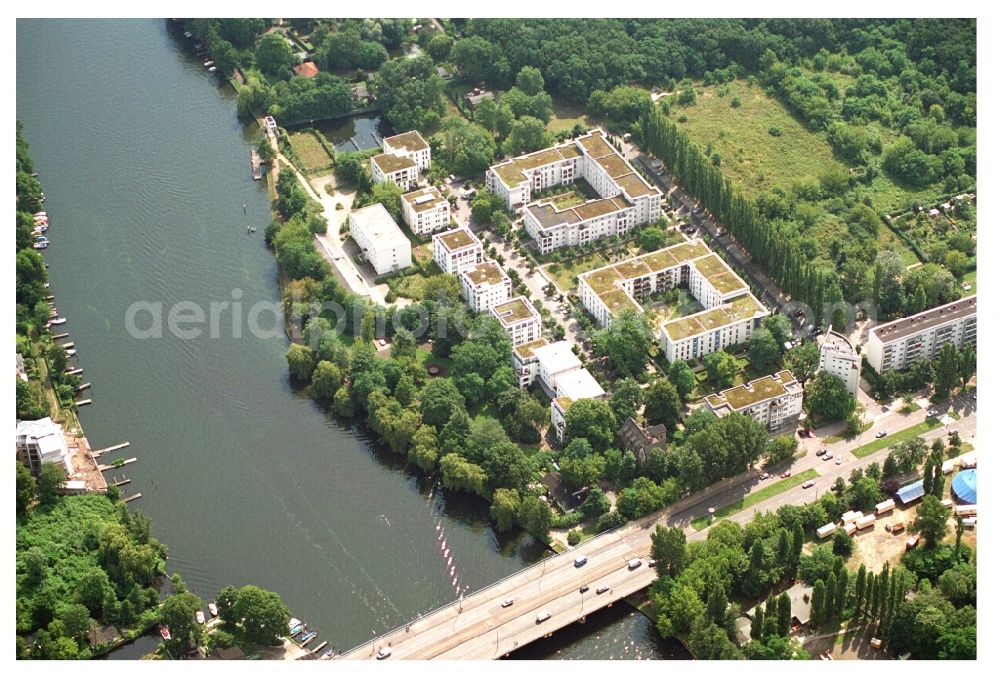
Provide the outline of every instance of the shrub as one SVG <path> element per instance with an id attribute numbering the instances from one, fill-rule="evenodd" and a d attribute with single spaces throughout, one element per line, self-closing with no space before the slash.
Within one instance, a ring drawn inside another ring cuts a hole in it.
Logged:
<path id="1" fill-rule="evenodd" d="M 687 121 L 689 119 L 688 118 L 686 114 L 681 114 L 678 118 L 678 122 L 682 123 Z"/>
<path id="2" fill-rule="evenodd" d="M 783 132 L 780 126 L 771 126 L 768 130 L 769 134 L 775 137 L 780 137 L 783 133 Z"/>
<path id="3" fill-rule="evenodd" d="M 735 108 L 740 107 L 741 103 L 740 99 L 738 96 L 732 98 L 730 103 L 731 107 Z"/>
<path id="4" fill-rule="evenodd" d="M 567 541 L 570 546 L 574 546 L 580 543 L 582 539 L 582 532 L 578 529 L 573 529 L 568 532 L 567 537 Z"/>

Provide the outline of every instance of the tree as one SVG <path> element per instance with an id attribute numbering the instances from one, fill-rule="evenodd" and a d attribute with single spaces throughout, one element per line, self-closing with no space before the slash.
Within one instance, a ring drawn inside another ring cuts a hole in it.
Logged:
<path id="1" fill-rule="evenodd" d="M 428 42 L 425 48 L 427 52 L 436 63 L 447 59 L 453 44 L 453 39 L 442 33 L 436 33 Z"/>
<path id="2" fill-rule="evenodd" d="M 617 421 L 623 422 L 630 418 L 634 418 L 643 401 L 644 394 L 642 388 L 633 378 L 629 377 L 618 381 L 615 385 L 611 399 L 611 407 Z"/>
<path id="3" fill-rule="evenodd" d="M 300 344 L 293 343 L 289 347 L 286 353 L 286 359 L 291 373 L 294 378 L 300 381 L 309 381 L 311 377 L 316 364 L 313 354 L 306 346 Z"/>
<path id="4" fill-rule="evenodd" d="M 964 346 L 960 354 L 959 367 L 959 373 L 962 383 L 962 387 L 965 388 L 971 378 L 974 374 L 976 369 L 976 351 L 975 346 L 970 343 Z"/>
<path id="5" fill-rule="evenodd" d="M 546 129 L 544 123 L 536 117 L 524 116 L 512 123 L 510 132 L 503 143 L 502 147 L 505 154 L 512 156 L 534 151 L 552 145 L 553 136 Z"/>
<path id="6" fill-rule="evenodd" d="M 934 383 L 935 387 L 934 398 L 939 399 L 945 399 L 958 384 L 960 378 L 961 358 L 955 346 L 950 343 L 945 343 L 935 361 L 935 368 Z"/>
<path id="7" fill-rule="evenodd" d="M 932 551 L 944 536 L 947 529 L 947 522 L 950 516 L 950 511 L 936 496 L 925 496 L 921 504 L 917 509 L 917 514 L 914 525 L 924 541 L 924 547 Z"/>
<path id="8" fill-rule="evenodd" d="M 67 479 L 67 475 L 65 469 L 61 463 L 43 463 L 39 472 L 38 485 L 39 501 L 44 505 L 51 505 L 57 500 L 60 490 Z"/>
<path id="9" fill-rule="evenodd" d="M 638 236 L 640 244 L 645 251 L 650 252 L 663 248 L 667 238 L 666 234 L 662 229 L 655 226 L 650 226 L 640 230 Z"/>
<path id="10" fill-rule="evenodd" d="M 497 530 L 501 532 L 508 531 L 516 525 L 521 502 L 520 496 L 517 489 L 508 489 L 500 488 L 494 492 L 489 514 L 496 524 Z"/>
<path id="11" fill-rule="evenodd" d="M 773 335 L 765 329 L 762 328 L 752 331 L 748 354 L 748 358 L 750 362 L 756 369 L 761 370 L 777 360 L 779 353 L 779 345 L 775 340 Z"/>
<path id="12" fill-rule="evenodd" d="M 342 377 L 340 369 L 330 361 L 321 360 L 316 365 L 311 377 L 310 396 L 317 400 L 328 401 L 333 399 L 342 382 Z"/>
<path id="13" fill-rule="evenodd" d="M 693 372 L 685 360 L 676 360 L 671 363 L 668 372 L 668 377 L 675 387 L 682 402 L 687 400 L 688 396 L 693 392 L 697 385 L 697 380 Z"/>
<path id="14" fill-rule="evenodd" d="M 115 593 L 107 574 L 102 568 L 95 566 L 85 571 L 80 577 L 77 583 L 74 597 L 76 601 L 86 607 L 95 618 L 101 618 L 105 612 L 105 605 L 115 603 Z"/>
<path id="15" fill-rule="evenodd" d="M 848 392 L 844 383 L 837 377 L 827 372 L 821 372 L 807 385 L 805 401 L 805 406 L 812 415 L 827 420 L 843 420 L 853 413 L 857 405 L 856 399 Z"/>
<path id="16" fill-rule="evenodd" d="M 282 78 L 287 77 L 292 66 L 295 62 L 295 57 L 286 39 L 279 33 L 270 33 L 265 35 L 257 42 L 255 54 L 257 67 L 266 75 L 273 78 Z"/>
<path id="17" fill-rule="evenodd" d="M 437 427 L 444 425 L 455 411 L 463 409 L 465 405 L 465 401 L 461 394 L 450 379 L 445 378 L 431 379 L 424 387 L 421 393 L 421 410 L 424 422 Z"/>
<path id="18" fill-rule="evenodd" d="M 552 511 L 548 503 L 535 496 L 525 496 L 518 511 L 518 521 L 524 529 L 541 540 L 548 542 L 548 533 L 552 519 Z"/>
<path id="19" fill-rule="evenodd" d="M 458 66 L 467 79 L 474 82 L 499 82 L 509 77 L 509 67 L 508 62 L 504 54 L 497 45 L 479 36 L 463 37 L 456 41 L 452 47 L 449 57 L 450 61 Z"/>
<path id="20" fill-rule="evenodd" d="M 793 348 L 785 353 L 784 358 L 784 363 L 792 372 L 800 382 L 805 382 L 816 370 L 818 366 L 820 357 L 818 345 L 814 342 L 809 341 Z"/>
<path id="21" fill-rule="evenodd" d="M 776 464 L 790 459 L 794 456 L 797 450 L 798 446 L 795 438 L 789 435 L 784 435 L 769 440 L 766 446 L 765 457 L 765 464 L 770 465 Z"/>
<path id="22" fill-rule="evenodd" d="M 36 481 L 26 466 L 19 461 L 16 461 L 16 506 L 18 514 L 23 514 L 27 513 L 28 507 L 34 498 L 36 489 Z"/>
<path id="23" fill-rule="evenodd" d="M 662 612 L 657 621 L 657 627 L 663 637 L 670 637 L 676 635 L 684 636 L 691 632 L 693 626 L 697 620 L 704 613 L 705 605 L 694 590 L 688 585 L 679 582 L 673 586 L 661 607 Z"/>
<path id="24" fill-rule="evenodd" d="M 680 419 L 681 401 L 677 391 L 673 384 L 668 379 L 658 379 L 648 387 L 645 396 L 645 418 L 651 424 L 662 423 L 672 428 Z"/>
<path id="25" fill-rule="evenodd" d="M 191 592 L 170 595 L 163 603 L 160 610 L 162 622 L 170 628 L 172 638 L 171 642 L 176 646 L 181 646 L 189 641 L 198 644 L 202 635 L 202 627 L 196 622 L 195 614 L 204 607 L 203 601 Z"/>
<path id="26" fill-rule="evenodd" d="M 733 660 L 742 658 L 743 656 L 738 647 L 730 640 L 727 632 L 714 623 L 710 622 L 692 631 L 688 642 L 693 655 L 700 660 Z"/>
<path id="27" fill-rule="evenodd" d="M 437 433 L 434 427 L 426 424 L 420 426 L 414 434 L 412 439 L 412 443 L 408 453 L 408 460 L 427 472 L 431 471 L 436 467 L 439 453 Z"/>
<path id="28" fill-rule="evenodd" d="M 818 580 L 814 586 L 811 599 L 810 614 L 810 618 L 811 622 L 814 627 L 821 627 L 828 617 L 826 605 L 826 583 L 822 580 Z"/>
<path id="29" fill-rule="evenodd" d="M 651 556 L 656 562 L 656 568 L 659 576 L 670 576 L 676 580 L 685 568 L 686 548 L 686 537 L 682 529 L 675 527 L 668 528 L 658 524 L 650 536 L 652 541 Z"/>
<path id="30" fill-rule="evenodd" d="M 762 321 L 762 325 L 772 336 L 779 347 L 784 345 L 786 342 L 790 342 L 792 337 L 792 329 L 791 322 L 788 316 L 783 314 L 776 314 L 767 317 Z"/>
<path id="31" fill-rule="evenodd" d="M 854 541 L 843 528 L 839 528 L 833 533 L 832 546 L 834 554 L 844 558 L 849 558 L 853 551 L 853 547 Z"/>
<path id="32" fill-rule="evenodd" d="M 588 519 L 595 519 L 609 512 L 611 506 L 610 501 L 604 493 L 596 487 L 589 492 L 584 500 L 579 507 L 580 512 Z"/>
<path id="33" fill-rule="evenodd" d="M 540 70 L 531 66 L 523 66 L 516 76 L 516 87 L 529 96 L 533 96 L 544 91 L 544 80 Z"/>
<path id="34" fill-rule="evenodd" d="M 288 632 L 288 623 L 292 615 L 278 594 L 252 585 L 247 585 L 240 589 L 235 604 L 235 615 L 242 620 L 241 626 L 246 638 L 254 643 L 271 647 L 280 641 L 280 637 Z"/>
<path id="35" fill-rule="evenodd" d="M 789 563 L 790 569 L 794 572 L 798 567 L 804 542 L 804 530 L 801 524 L 795 524 L 792 530 L 792 542 L 789 554 Z"/>
<path id="36" fill-rule="evenodd" d="M 614 440 L 617 427 L 615 418 L 609 404 L 603 400 L 589 399 L 581 399 L 573 402 L 566 412 L 565 421 L 564 439 L 571 441 L 576 438 L 586 438 L 594 450 L 602 452 L 614 445 Z"/>
<path id="37" fill-rule="evenodd" d="M 374 84 L 374 91 L 384 117 L 397 129 L 413 129 L 424 130 L 437 123 L 444 113 L 444 102 L 442 96 L 444 89 L 444 82 L 436 73 L 433 60 L 427 56 L 422 55 L 414 58 L 397 58 L 386 61 L 379 67 Z"/>
<path id="38" fill-rule="evenodd" d="M 739 365 L 735 358 L 729 353 L 722 351 L 718 351 L 705 356 L 702 360 L 708 374 L 708 379 L 718 388 L 727 388 L 732 386 L 739 371 Z"/>
<path id="39" fill-rule="evenodd" d="M 648 321 L 644 316 L 632 310 L 625 310 L 616 316 L 612 324 L 595 335 L 593 339 L 595 351 L 598 355 L 607 356 L 612 366 L 621 376 L 636 376 L 644 371 L 648 358 L 647 351 L 652 338 Z"/>
<path id="40" fill-rule="evenodd" d="M 90 617 L 90 613 L 86 606 L 79 604 L 66 604 L 61 607 L 56 616 L 57 620 L 61 623 L 64 630 L 64 635 L 72 639 L 81 645 L 86 642 L 88 633 L 94 624 L 94 620 Z"/>

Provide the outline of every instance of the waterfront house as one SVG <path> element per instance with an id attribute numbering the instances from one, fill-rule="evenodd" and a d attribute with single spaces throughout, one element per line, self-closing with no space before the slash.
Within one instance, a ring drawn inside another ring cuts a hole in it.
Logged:
<path id="1" fill-rule="evenodd" d="M 28 467 L 32 473 L 37 474 L 44 463 L 63 463 L 68 475 L 72 470 L 69 459 L 68 449 L 61 426 L 53 421 L 49 416 L 35 421 L 18 421 L 16 429 L 16 451 L 17 459 Z"/>

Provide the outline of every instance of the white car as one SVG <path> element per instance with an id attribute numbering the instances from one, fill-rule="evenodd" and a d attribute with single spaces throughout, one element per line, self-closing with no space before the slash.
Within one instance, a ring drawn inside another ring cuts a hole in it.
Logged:
<path id="1" fill-rule="evenodd" d="M 836 458 L 835 463 L 838 465 L 842 464 L 842 456 L 838 454 Z"/>
<path id="2" fill-rule="evenodd" d="M 376 660 L 382 660 L 387 658 L 391 656 L 392 651 L 390 647 L 383 647 L 379 649 L 376 655 Z"/>
<path id="3" fill-rule="evenodd" d="M 512 598 L 507 598 L 502 601 L 501 606 L 503 608 L 507 608 L 513 605 L 514 601 L 515 600 L 511 597 Z"/>
<path id="4" fill-rule="evenodd" d="M 606 584 L 600 584 L 596 589 L 596 594 L 601 594 L 608 591 L 610 587 Z"/>
<path id="5" fill-rule="evenodd" d="M 833 455 L 828 452 L 822 457 L 822 461 L 827 461 L 833 459 Z"/>
<path id="6" fill-rule="evenodd" d="M 540 623 L 548 620 L 551 616 L 550 612 L 542 610 L 544 611 L 539 612 L 536 618 L 536 623 Z"/>
<path id="7" fill-rule="evenodd" d="M 808 480 L 802 484 L 802 489 L 807 489 L 815 485 L 815 481 L 813 480 Z"/>

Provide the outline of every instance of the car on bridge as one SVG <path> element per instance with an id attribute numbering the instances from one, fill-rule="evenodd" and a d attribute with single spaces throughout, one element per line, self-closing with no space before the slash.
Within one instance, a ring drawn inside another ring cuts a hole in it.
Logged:
<path id="1" fill-rule="evenodd" d="M 507 608 L 513 605 L 514 601 L 515 600 L 511 597 L 503 600 L 501 604 L 502 609 L 503 608 Z"/>
<path id="2" fill-rule="evenodd" d="M 642 565 L 642 559 L 638 558 L 634 558 L 628 561 L 628 569 L 631 570 L 638 568 Z"/>
<path id="3" fill-rule="evenodd" d="M 590 588 L 589 585 L 582 585 L 579 590 L 581 594 L 588 592 Z"/>
<path id="4" fill-rule="evenodd" d="M 586 556 L 578 556 L 574 561 L 574 566 L 578 568 L 584 566 L 588 560 Z"/>
<path id="5" fill-rule="evenodd" d="M 598 586 L 596 590 L 596 594 L 601 594 L 608 591 L 611 588 L 606 584 L 602 584 Z"/>
<path id="6" fill-rule="evenodd" d="M 376 655 L 376 660 L 383 660 L 390 657 L 392 652 L 391 647 L 383 647 L 379 649 Z"/>
<path id="7" fill-rule="evenodd" d="M 550 612 L 543 610 L 537 614 L 536 619 L 536 623 L 541 623 L 551 618 Z"/>

